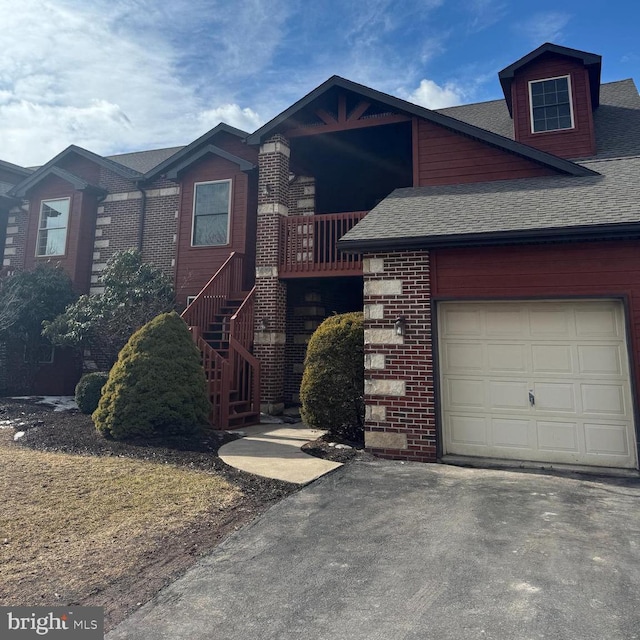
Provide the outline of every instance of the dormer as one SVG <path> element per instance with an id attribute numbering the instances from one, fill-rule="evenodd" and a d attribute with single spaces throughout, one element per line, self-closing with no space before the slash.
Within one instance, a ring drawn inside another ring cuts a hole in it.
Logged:
<path id="1" fill-rule="evenodd" d="M 601 64 L 601 56 L 549 43 L 545 44 L 502 70 L 499 75 L 505 98 L 513 123 L 515 140 L 564 158 L 581 158 L 595 155 L 596 151 L 593 114 L 599 103 Z"/>

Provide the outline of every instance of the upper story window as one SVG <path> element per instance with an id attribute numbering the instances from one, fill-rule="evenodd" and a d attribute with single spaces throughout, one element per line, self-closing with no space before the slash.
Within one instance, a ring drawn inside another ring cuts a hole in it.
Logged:
<path id="1" fill-rule="evenodd" d="M 570 129 L 574 127 L 570 80 L 567 76 L 529 82 L 532 133 Z"/>
<path id="2" fill-rule="evenodd" d="M 44 200 L 41 203 L 40 218 L 38 232 L 36 252 L 36 256 L 55 256 L 64 255 L 66 248 L 66 243 L 70 201 L 69 197 L 64 199 Z"/>
<path id="3" fill-rule="evenodd" d="M 230 208 L 231 180 L 200 183 L 194 184 L 194 201 L 192 235 L 192 246 L 218 246 L 228 244 Z"/>

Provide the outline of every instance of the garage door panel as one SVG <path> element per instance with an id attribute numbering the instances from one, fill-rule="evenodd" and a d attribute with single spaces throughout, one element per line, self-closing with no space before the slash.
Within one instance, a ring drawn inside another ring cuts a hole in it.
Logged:
<path id="1" fill-rule="evenodd" d="M 467 337 L 482 336 L 482 323 L 480 310 L 476 308 L 471 307 L 463 309 L 449 309 L 444 311 L 445 319 L 443 326 L 443 336 L 446 337 L 460 335 Z"/>
<path id="2" fill-rule="evenodd" d="M 561 463 L 637 468 L 636 444 L 623 308 L 621 302 L 601 300 L 590 301 L 548 301 L 441 303 L 438 308 L 444 453 Z M 529 402 L 529 389 L 533 391 L 534 403 Z"/>
<path id="3" fill-rule="evenodd" d="M 627 434 L 626 424 L 607 424 L 585 423 L 584 427 L 585 431 L 586 450 L 588 454 L 629 456 L 630 450 Z"/>
<path id="4" fill-rule="evenodd" d="M 620 325 L 615 308 L 610 305 L 605 306 L 594 303 L 593 305 L 577 308 L 575 312 L 576 334 L 579 337 L 604 337 L 619 338 L 623 336 L 622 326 Z"/>
<path id="5" fill-rule="evenodd" d="M 446 382 L 446 401 L 448 405 L 455 409 L 478 409 L 482 410 L 485 404 L 485 385 L 484 381 L 475 379 L 449 378 Z"/>
<path id="6" fill-rule="evenodd" d="M 551 452 L 566 452 L 579 453 L 579 434 L 577 422 L 537 421 L 537 448 L 542 451 Z"/>
<path id="7" fill-rule="evenodd" d="M 557 344 L 531 344 L 532 362 L 532 373 L 536 374 L 570 374 L 574 373 L 574 366 L 571 347 L 567 345 Z"/>
<path id="8" fill-rule="evenodd" d="M 575 394 L 575 387 L 573 383 L 552 382 L 547 383 L 535 383 L 534 388 L 535 402 L 535 406 L 538 411 L 567 412 L 576 413 L 577 409 Z"/>
<path id="9" fill-rule="evenodd" d="M 596 414 L 618 416 L 626 415 L 627 410 L 624 389 L 621 384 L 613 384 L 609 385 L 601 384 L 582 384 L 581 389 L 583 410 L 585 414 Z"/>
<path id="10" fill-rule="evenodd" d="M 494 446 L 498 447 L 523 449 L 530 450 L 532 446 L 530 433 L 532 424 L 530 420 L 526 419 L 524 420 L 512 418 L 494 418 L 491 422 L 491 441 Z"/>
<path id="11" fill-rule="evenodd" d="M 448 425 L 449 429 L 450 443 L 454 444 L 469 445 L 481 445 L 486 446 L 489 444 L 487 438 L 487 421 L 484 417 L 453 414 L 449 416 Z"/>
<path id="12" fill-rule="evenodd" d="M 484 367 L 483 356 L 483 349 L 481 344 L 477 343 L 460 343 L 452 342 L 445 345 L 443 352 L 442 365 L 447 371 L 457 371 L 468 372 L 475 371 L 482 372 Z"/>
<path id="13" fill-rule="evenodd" d="M 522 311 L 513 308 L 513 306 L 499 306 L 486 312 L 486 335 L 489 336 L 503 337 L 507 336 L 514 337 L 523 337 L 527 334 L 526 319 Z"/>
<path id="14" fill-rule="evenodd" d="M 559 307 L 551 307 L 544 309 L 538 309 L 532 308 L 529 313 L 530 331 L 531 336 L 537 338 L 544 338 L 549 336 L 553 336 L 557 338 L 567 338 L 570 334 L 570 328 L 569 315 L 566 309 Z"/>
<path id="15" fill-rule="evenodd" d="M 484 403 L 485 408 L 488 405 L 491 410 L 516 410 L 529 411 L 528 390 L 528 381 L 489 380 L 489 402 Z"/>
<path id="16" fill-rule="evenodd" d="M 487 354 L 487 362 L 489 373 L 510 372 L 523 372 L 527 371 L 527 350 L 525 345 L 521 344 L 488 343 L 486 346 Z"/>
<path id="17" fill-rule="evenodd" d="M 579 368 L 580 374 L 593 374 L 601 376 L 619 376 L 623 375 L 624 367 L 623 353 L 619 345 L 578 345 L 577 349 L 578 353 Z"/>

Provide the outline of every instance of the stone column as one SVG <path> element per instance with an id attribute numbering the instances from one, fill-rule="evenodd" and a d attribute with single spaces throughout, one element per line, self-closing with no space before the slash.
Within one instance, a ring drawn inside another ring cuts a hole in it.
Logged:
<path id="1" fill-rule="evenodd" d="M 287 140 L 278 133 L 261 145 L 259 157 L 259 171 L 256 256 L 256 289 L 254 353 L 261 363 L 261 411 L 276 414 L 282 412 L 284 405 L 284 377 L 287 291 L 285 283 L 279 280 L 278 273 L 280 246 L 280 219 L 288 214 L 289 190 L 289 162 L 290 150 Z"/>

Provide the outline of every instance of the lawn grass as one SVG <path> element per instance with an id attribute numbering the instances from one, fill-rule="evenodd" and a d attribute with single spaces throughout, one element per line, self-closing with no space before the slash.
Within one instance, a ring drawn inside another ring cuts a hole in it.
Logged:
<path id="1" fill-rule="evenodd" d="M 0 430 L 0 605 L 25 605 L 69 603 L 101 590 L 106 584 L 136 570 L 145 557 L 157 551 L 164 537 L 175 535 L 203 515 L 232 506 L 242 495 L 241 491 L 214 473 L 175 467 L 171 465 L 116 456 L 85 456 L 37 451 L 16 446 L 11 439 L 11 430 Z"/>

